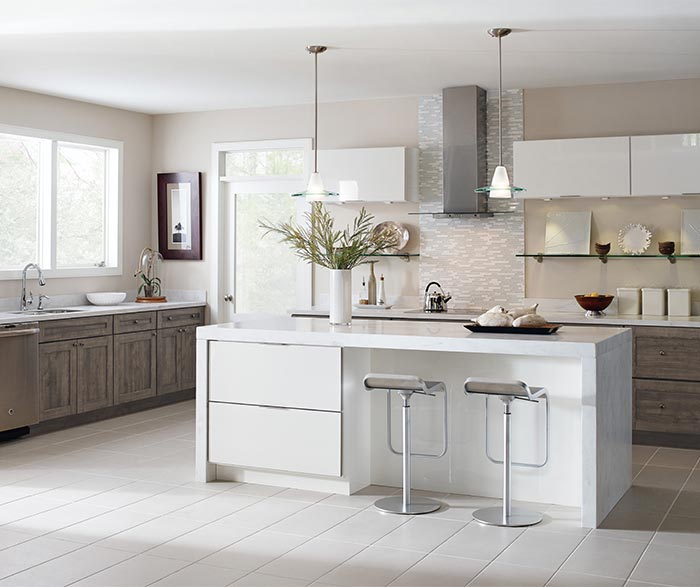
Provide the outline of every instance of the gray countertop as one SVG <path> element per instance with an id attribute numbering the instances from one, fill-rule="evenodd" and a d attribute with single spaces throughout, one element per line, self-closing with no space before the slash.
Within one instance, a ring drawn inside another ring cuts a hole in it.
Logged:
<path id="1" fill-rule="evenodd" d="M 73 310 L 80 310 L 62 314 L 29 315 L 14 313 L 10 311 L 0 311 L 0 324 L 5 324 L 43 321 L 118 314 L 138 312 L 142 312 L 173 309 L 205 306 L 207 302 L 199 301 L 178 301 L 174 302 L 152 303 L 125 302 L 120 304 L 109 306 L 84 305 L 65 307 Z"/>
<path id="2" fill-rule="evenodd" d="M 597 326 L 656 326 L 700 328 L 700 316 L 678 317 L 667 316 L 627 315 L 607 315 L 603 317 L 587 318 L 583 312 L 550 312 L 545 310 L 540 313 L 550 322 L 555 323 Z M 398 320 L 463 322 L 477 317 L 481 311 L 471 310 L 450 309 L 447 313 L 432 313 L 416 312 L 414 308 L 368 309 L 360 309 L 354 308 L 352 314 L 353 318 L 364 319 L 372 318 L 377 319 L 391 319 Z M 328 316 L 328 310 L 316 307 L 302 309 L 295 309 L 290 312 L 292 316 L 320 317 Z"/>

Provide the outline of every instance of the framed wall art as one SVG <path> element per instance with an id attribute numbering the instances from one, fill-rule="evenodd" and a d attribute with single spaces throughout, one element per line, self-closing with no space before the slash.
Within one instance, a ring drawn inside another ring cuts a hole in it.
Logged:
<path id="1" fill-rule="evenodd" d="M 158 195 L 158 226 L 159 250 L 165 260 L 202 260 L 201 233 L 201 172 L 179 172 L 177 173 L 161 173 L 157 175 Z"/>

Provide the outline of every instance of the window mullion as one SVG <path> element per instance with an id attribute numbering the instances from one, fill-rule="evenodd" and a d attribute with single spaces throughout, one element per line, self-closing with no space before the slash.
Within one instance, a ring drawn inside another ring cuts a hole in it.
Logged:
<path id="1" fill-rule="evenodd" d="M 51 178 L 50 201 L 51 218 L 50 225 L 50 242 L 51 268 L 56 270 L 57 266 L 57 195 L 58 173 L 58 142 L 54 140 L 51 143 Z"/>
<path id="2" fill-rule="evenodd" d="M 38 245 L 38 257 L 37 261 L 43 268 L 50 269 L 54 267 L 52 249 L 52 238 L 54 219 L 53 190 L 53 140 L 42 140 L 41 145 L 39 169 L 40 178 L 38 204 L 39 208 L 38 213 L 37 239 Z"/>

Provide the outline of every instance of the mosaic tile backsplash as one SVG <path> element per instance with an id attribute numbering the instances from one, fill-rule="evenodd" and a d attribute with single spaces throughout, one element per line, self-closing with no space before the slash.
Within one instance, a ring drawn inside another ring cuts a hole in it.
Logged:
<path id="1" fill-rule="evenodd" d="M 508 211 L 510 214 L 498 214 L 492 218 L 455 218 L 437 219 L 425 214 L 419 216 L 420 234 L 420 282 L 423 286 L 430 281 L 439 281 L 445 290 L 451 292 L 455 301 L 450 306 L 490 307 L 497 304 L 513 307 L 521 304 L 524 297 L 524 262 L 514 255 L 524 249 L 524 219 L 523 202 L 516 200 L 492 200 L 490 208 L 495 211 Z M 420 191 L 421 195 L 420 212 L 440 212 L 442 208 L 442 95 L 421 97 L 419 106 Z M 503 161 L 512 174 L 512 142 L 523 138 L 523 90 L 508 90 L 503 95 Z M 489 91 L 487 101 L 487 156 L 489 181 L 498 163 L 498 94 Z"/>

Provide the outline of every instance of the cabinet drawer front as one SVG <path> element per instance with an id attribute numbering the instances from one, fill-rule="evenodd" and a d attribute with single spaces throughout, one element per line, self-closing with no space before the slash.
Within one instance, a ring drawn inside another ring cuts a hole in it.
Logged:
<path id="1" fill-rule="evenodd" d="M 196 307 L 194 308 L 185 308 L 169 310 L 162 310 L 158 312 L 158 328 L 167 328 L 179 326 L 185 326 L 192 325 L 196 326 L 204 324 L 204 307 Z"/>
<path id="2" fill-rule="evenodd" d="M 51 320 L 40 322 L 40 342 L 48 342 L 100 336 L 109 335 L 113 334 L 113 316 L 98 316 L 78 318 Z"/>
<path id="3" fill-rule="evenodd" d="M 117 334 L 141 331 L 155 329 L 157 324 L 157 317 L 156 312 L 137 312 L 139 313 L 118 314 L 114 316 L 114 333 Z"/>
<path id="4" fill-rule="evenodd" d="M 341 476 L 341 413 L 274 408 L 209 402 L 209 461 L 219 464 L 278 470 L 309 474 L 332 476 Z"/>
<path id="5" fill-rule="evenodd" d="M 648 378 L 696 381 L 700 381 L 700 362 L 698 358 L 700 354 L 700 331 L 693 329 L 647 328 L 635 328 L 635 347 L 634 376 Z"/>
<path id="6" fill-rule="evenodd" d="M 334 411 L 341 411 L 341 348 L 269 344 L 242 343 L 214 341 L 209 344 L 209 399 L 213 401 Z"/>
<path id="7" fill-rule="evenodd" d="M 635 402 L 635 413 L 634 430 L 646 431 L 697 434 L 700 429 L 700 384 L 691 382 L 660 381 L 646 380 L 635 380 L 634 384 Z"/>

